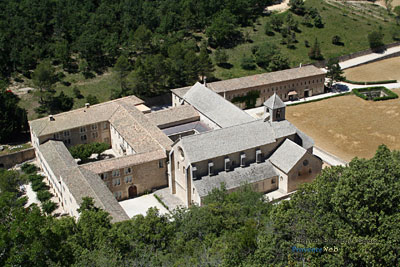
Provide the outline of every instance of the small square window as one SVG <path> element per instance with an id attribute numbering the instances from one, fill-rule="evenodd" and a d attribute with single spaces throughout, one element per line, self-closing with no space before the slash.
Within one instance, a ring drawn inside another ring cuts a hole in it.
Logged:
<path id="1" fill-rule="evenodd" d="M 114 179 L 113 182 L 114 187 L 115 186 L 119 186 L 120 184 L 120 179 L 118 178 L 119 179 Z"/>
<path id="2" fill-rule="evenodd" d="M 125 183 L 132 183 L 133 179 L 132 175 L 128 176 L 126 176 L 125 179 Z"/>
<path id="3" fill-rule="evenodd" d="M 132 168 L 130 167 L 126 168 L 125 169 L 125 174 L 129 174 L 132 173 Z"/>
<path id="4" fill-rule="evenodd" d="M 163 160 L 159 160 L 159 168 L 163 168 L 164 166 Z"/>
<path id="5" fill-rule="evenodd" d="M 275 184 L 276 182 L 275 178 L 272 178 L 271 180 L 271 184 Z"/>
<path id="6" fill-rule="evenodd" d="M 118 170 L 113 170 L 112 175 L 115 177 L 120 176 L 120 171 Z"/>
<path id="7" fill-rule="evenodd" d="M 97 124 L 92 124 L 91 126 L 92 130 L 97 130 Z"/>

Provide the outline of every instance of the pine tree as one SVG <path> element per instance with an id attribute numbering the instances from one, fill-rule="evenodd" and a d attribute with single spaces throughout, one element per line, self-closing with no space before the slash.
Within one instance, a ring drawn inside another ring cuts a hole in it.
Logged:
<path id="1" fill-rule="evenodd" d="M 199 59 L 199 64 L 200 68 L 199 75 L 201 76 L 201 80 L 204 81 L 204 78 L 208 76 L 211 76 L 214 70 L 214 66 L 210 57 L 207 51 L 207 48 L 203 45 L 200 51 L 198 59 Z"/>
<path id="2" fill-rule="evenodd" d="M 309 54 L 310 59 L 318 60 L 322 60 L 323 58 L 322 54 L 321 53 L 320 46 L 317 38 L 315 38 L 315 41 L 313 46 L 311 47 L 308 56 Z"/>

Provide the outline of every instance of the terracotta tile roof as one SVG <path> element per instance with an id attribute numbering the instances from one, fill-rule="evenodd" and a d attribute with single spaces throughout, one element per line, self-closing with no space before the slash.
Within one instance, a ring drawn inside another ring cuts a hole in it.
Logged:
<path id="1" fill-rule="evenodd" d="M 83 197 L 93 197 L 96 206 L 105 210 L 113 217 L 112 221 L 115 222 L 121 221 L 129 219 L 125 212 L 113 195 L 98 175 L 91 171 L 80 167 L 77 164 L 68 151 L 63 142 L 50 140 L 40 146 L 40 151 L 46 162 L 58 181 L 62 179 L 68 188 L 69 192 L 72 194 L 78 205 L 81 205 Z"/>
<path id="2" fill-rule="evenodd" d="M 161 129 L 171 127 L 185 123 L 196 121 L 200 119 L 199 113 L 190 105 L 184 105 L 180 106 L 174 107 L 171 108 L 153 112 L 146 114 L 145 116 L 156 125 Z"/>
<path id="3" fill-rule="evenodd" d="M 171 92 L 181 98 L 183 98 L 183 96 L 187 93 L 185 92 L 189 91 L 192 86 L 189 86 L 180 88 L 172 89 L 171 88 Z"/>
<path id="4" fill-rule="evenodd" d="M 54 121 L 50 121 L 49 117 L 46 117 L 39 119 L 31 121 L 29 123 L 32 129 L 38 137 L 41 136 L 55 133 L 70 129 L 75 128 L 86 125 L 95 124 L 93 123 L 108 121 L 112 115 L 119 107 L 121 103 L 125 102 L 129 102 L 135 105 L 139 105 L 145 102 L 135 96 L 130 96 L 122 98 L 90 106 L 89 108 L 83 107 L 85 108 L 76 109 L 71 111 L 53 115 Z"/>
<path id="5" fill-rule="evenodd" d="M 299 68 L 295 68 L 279 71 L 267 73 L 260 74 L 244 77 L 232 79 L 210 83 L 206 86 L 218 93 L 237 90 L 271 84 L 298 79 L 320 75 L 325 74 L 325 72 L 312 65 Z"/>
<path id="6" fill-rule="evenodd" d="M 147 153 L 135 154 L 122 157 L 114 158 L 80 165 L 80 167 L 91 171 L 98 174 L 102 173 L 116 169 L 120 169 L 141 164 L 166 158 L 166 153 L 162 150 L 158 150 L 150 152 Z"/>

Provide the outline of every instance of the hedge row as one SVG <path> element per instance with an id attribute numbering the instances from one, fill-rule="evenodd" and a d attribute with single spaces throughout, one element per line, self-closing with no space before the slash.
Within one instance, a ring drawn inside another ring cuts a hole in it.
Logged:
<path id="1" fill-rule="evenodd" d="M 50 214 L 57 208 L 57 204 L 53 202 L 50 200 L 53 195 L 48 191 L 49 187 L 43 182 L 44 177 L 38 174 L 33 173 L 28 176 L 28 178 L 31 183 L 32 190 L 36 192 L 38 200 L 42 203 L 42 207 L 44 211 L 48 214 Z M 27 170 L 31 171 L 30 168 Z"/>
<path id="2" fill-rule="evenodd" d="M 375 101 L 379 101 L 398 98 L 398 95 L 392 91 L 386 88 L 386 87 L 381 86 L 379 87 L 371 87 L 363 88 L 353 89 L 354 94 L 361 98 L 365 100 L 368 100 L 367 96 L 361 93 L 363 92 L 380 90 L 384 91 L 387 95 L 387 96 L 380 97 L 376 97 L 371 100 Z"/>
<path id="3" fill-rule="evenodd" d="M 294 106 L 308 103 L 322 101 L 320 100 L 325 100 L 331 98 L 347 95 L 351 94 L 351 92 L 345 92 L 347 93 L 343 93 L 330 96 L 323 98 L 316 99 L 308 101 L 299 102 L 297 103 L 289 104 L 286 106 Z"/>
<path id="4" fill-rule="evenodd" d="M 345 79 L 344 81 L 348 83 L 359 85 L 369 85 L 384 84 L 393 83 L 397 83 L 397 80 L 390 80 L 376 81 L 370 82 L 354 81 Z"/>

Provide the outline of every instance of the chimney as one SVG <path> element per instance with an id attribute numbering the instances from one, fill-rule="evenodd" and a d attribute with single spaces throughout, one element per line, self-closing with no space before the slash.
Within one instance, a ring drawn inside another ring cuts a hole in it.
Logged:
<path id="1" fill-rule="evenodd" d="M 55 120 L 53 116 L 54 115 L 49 115 L 49 120 L 51 121 L 55 121 Z"/>
<path id="2" fill-rule="evenodd" d="M 207 77 L 205 75 L 203 81 L 204 79 L 204 86 L 207 87 L 207 81 L 206 83 Z"/>
<path id="3" fill-rule="evenodd" d="M 301 68 L 302 67 L 302 63 L 301 62 L 299 67 Z"/>
<path id="4" fill-rule="evenodd" d="M 90 103 L 85 103 L 85 107 L 88 108 L 90 107 Z"/>

